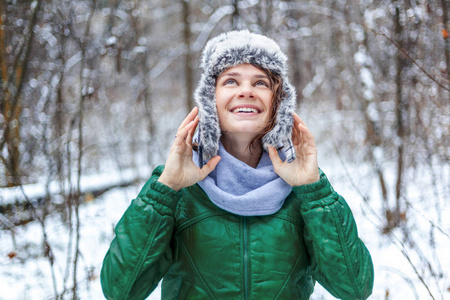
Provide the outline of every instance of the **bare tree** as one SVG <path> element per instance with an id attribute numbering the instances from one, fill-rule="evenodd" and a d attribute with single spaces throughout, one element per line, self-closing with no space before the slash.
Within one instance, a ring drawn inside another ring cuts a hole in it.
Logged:
<path id="1" fill-rule="evenodd" d="M 183 39 L 185 50 L 185 62 L 184 66 L 185 70 L 186 98 L 186 106 L 188 111 L 192 110 L 194 106 L 193 95 L 193 76 L 192 63 L 193 61 L 191 49 L 191 41 L 190 18 L 191 15 L 189 2 L 185 0 L 181 0 L 183 8 Z"/>
<path id="2" fill-rule="evenodd" d="M 19 42 L 17 46 L 15 55 L 12 58 L 13 62 L 9 67 L 7 64 L 7 54 L 5 50 L 6 39 L 5 26 L 1 26 L 0 31 L 0 45 L 1 51 L 0 60 L 2 72 L 2 92 L 3 98 L 2 109 L 4 120 L 3 137 L 0 141 L 0 151 L 6 145 L 8 152 L 8 157 L 3 159 L 4 163 L 9 165 L 9 173 L 5 174 L 8 179 L 7 186 L 15 186 L 20 184 L 14 179 L 20 176 L 19 164 L 20 154 L 19 148 L 20 140 L 20 121 L 19 117 L 22 107 L 20 99 L 23 86 L 27 73 L 30 54 L 34 37 L 34 27 L 38 21 L 37 17 L 41 7 L 42 1 L 32 2 L 30 8 L 32 12 L 29 26 L 27 32 Z M 2 17 L 6 5 L 5 1 L 1 1 L 1 11 Z M 11 71 L 6 71 L 10 69 L 11 67 Z"/>
<path id="3" fill-rule="evenodd" d="M 450 32 L 449 18 L 448 1 L 445 0 L 441 0 L 442 16 L 442 37 L 443 35 L 445 45 L 444 50 L 446 69 L 446 73 L 449 77 L 450 75 L 450 41 L 449 30 Z M 446 79 L 450 80 L 450 77 Z"/>

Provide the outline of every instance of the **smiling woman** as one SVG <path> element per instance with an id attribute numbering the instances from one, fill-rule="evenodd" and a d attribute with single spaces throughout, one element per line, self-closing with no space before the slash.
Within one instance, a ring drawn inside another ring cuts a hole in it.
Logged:
<path id="1" fill-rule="evenodd" d="M 218 77 L 216 85 L 216 104 L 220 127 L 222 131 L 221 141 L 228 153 L 241 160 L 253 167 L 257 166 L 262 152 L 262 148 L 259 140 L 259 145 L 255 145 L 254 140 L 258 136 L 268 127 L 273 116 L 272 106 L 273 98 L 273 92 L 271 88 L 271 81 L 264 71 L 249 64 L 241 64 L 225 71 Z M 253 150 L 250 156 L 245 154 L 249 151 L 249 148 Z"/>
<path id="2" fill-rule="evenodd" d="M 203 72 L 195 96 L 198 106 L 191 111 L 179 127 L 165 165 L 156 168 L 150 179 L 122 217 L 115 230 L 116 235 L 104 260 L 101 276 L 103 292 L 108 299 L 145 299 L 155 288 L 162 277 L 162 299 L 309 299 L 317 280 L 335 297 L 343 299 L 365 299 L 371 294 L 373 285 L 373 267 L 370 255 L 363 242 L 359 239 L 354 218 L 345 200 L 333 190 L 325 174 L 318 169 L 317 152 L 313 135 L 295 111 L 295 92 L 287 76 L 287 58 L 272 39 L 245 31 L 234 31 L 220 35 L 208 42 L 203 52 L 202 66 Z M 193 147 L 194 140 L 199 147 Z"/>

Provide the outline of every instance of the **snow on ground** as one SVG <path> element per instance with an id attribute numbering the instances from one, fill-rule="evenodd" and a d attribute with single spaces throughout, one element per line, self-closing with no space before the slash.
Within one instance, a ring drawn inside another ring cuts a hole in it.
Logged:
<path id="1" fill-rule="evenodd" d="M 93 201 L 84 203 L 80 208 L 81 231 L 80 246 L 81 253 L 78 267 L 79 289 L 80 299 L 103 299 L 99 279 L 99 274 L 103 258 L 108 248 L 113 235 L 113 228 L 133 198 L 138 194 L 140 186 L 132 186 L 125 188 L 116 188 L 107 192 Z M 54 295 L 52 277 L 48 260 L 42 257 L 42 230 L 38 222 L 31 222 L 24 226 L 17 227 L 15 238 L 17 245 L 16 256 L 11 259 L 6 255 L 15 250 L 10 231 L 0 231 L 0 292 L 0 300 L 37 299 L 52 299 Z M 63 280 L 65 272 L 67 255 L 69 230 L 58 215 L 54 214 L 47 218 L 46 222 L 47 232 L 55 257 L 55 276 L 57 280 L 57 289 L 60 293 L 63 288 Z M 72 278 L 69 278 L 69 288 Z M 71 298 L 69 292 L 67 298 Z M 158 299 L 153 297 L 148 299 Z"/>
<path id="2" fill-rule="evenodd" d="M 364 241 L 372 256 L 375 270 L 375 284 L 372 299 L 432 299 L 430 293 L 437 299 L 450 299 L 450 260 L 448 253 L 450 246 L 450 209 L 448 205 L 441 207 L 442 223 L 437 222 L 435 216 L 435 198 L 430 193 L 430 187 L 433 179 L 425 173 L 420 174 L 421 176 L 417 183 L 412 185 L 407 194 L 411 206 L 407 211 L 406 217 L 408 225 L 409 239 L 405 239 L 401 229 L 394 229 L 390 235 L 382 234 L 383 226 L 383 216 L 381 216 L 381 202 L 377 179 L 372 170 L 363 166 L 347 171 L 342 164 L 335 165 L 323 168 L 334 187 L 348 202 L 355 216 L 358 227 L 359 236 Z M 385 172 L 388 182 L 395 182 L 394 172 Z M 359 192 L 365 193 L 372 199 L 369 203 L 364 202 Z M 432 223 L 440 227 L 432 230 Z M 419 274 L 423 278 L 425 285 L 421 281 Z M 445 195 L 445 191 L 441 191 L 441 195 Z M 358 193 L 353 184 L 357 185 Z M 422 197 L 425 192 L 426 198 Z"/>
<path id="3" fill-rule="evenodd" d="M 80 182 L 80 188 L 81 192 L 106 189 L 112 186 L 134 181 L 138 178 L 143 178 L 146 173 L 147 177 L 152 172 L 149 168 L 141 165 L 137 173 L 135 169 L 126 169 L 116 173 L 115 171 L 106 173 L 86 175 L 82 176 Z M 24 192 L 30 199 L 44 198 L 46 194 L 46 185 L 45 181 L 40 183 L 24 185 L 23 190 L 19 187 L 5 188 L 0 189 L 0 203 L 3 205 L 14 203 L 16 199 L 21 199 Z M 59 182 L 55 181 L 51 181 L 48 188 L 50 194 L 57 195 L 61 194 L 61 188 Z M 71 184 L 67 181 L 64 183 L 66 187 Z M 77 174 L 75 173 L 70 177 L 77 178 Z"/>
<path id="4" fill-rule="evenodd" d="M 429 206 L 421 200 L 420 187 L 416 188 L 410 198 L 415 209 L 408 209 L 408 222 L 412 230 L 411 237 L 416 243 L 412 249 L 400 230 L 394 230 L 391 238 L 381 234 L 382 224 L 376 214 L 380 212 L 380 206 L 373 200 L 367 204 L 351 183 L 353 179 L 360 190 L 378 200 L 379 194 L 375 179 L 370 169 L 363 166 L 348 172 L 342 164 L 337 163 L 331 164 L 325 160 L 322 167 L 336 190 L 346 199 L 354 213 L 360 236 L 372 254 L 375 267 L 375 285 L 372 299 L 432 299 L 416 272 L 421 275 L 435 299 L 450 299 L 450 260 L 448 253 L 450 246 L 450 238 L 448 234 L 450 227 L 450 208 L 443 206 L 440 227 L 432 231 L 430 220 L 434 220 L 434 200 L 428 198 Z M 15 239 L 16 247 L 14 247 L 11 231 L 0 230 L 0 300 L 40 299 L 53 299 L 54 291 L 49 262 L 42 256 L 42 230 L 37 221 L 16 228 Z M 80 207 L 81 233 L 80 255 L 78 269 L 80 299 L 103 299 L 99 279 L 102 261 L 113 235 L 113 228 L 133 198 L 138 194 L 141 185 L 124 188 L 116 188 L 105 193 L 93 201 L 86 202 Z M 47 234 L 54 253 L 55 260 L 54 269 L 58 292 L 62 292 L 67 256 L 69 230 L 58 215 L 54 214 L 46 219 Z M 311 299 L 334 299 L 317 284 L 315 293 Z M 159 286 L 148 299 L 161 299 Z M 425 186 L 431 179 L 423 174 L 421 181 Z M 70 287 L 72 279 L 69 275 L 66 286 Z M 430 274 L 429 267 L 436 273 L 434 279 Z M 14 250 L 15 258 L 8 257 Z M 415 269 L 409 264 L 408 259 L 414 264 Z M 434 247 L 430 247 L 430 241 L 434 242 Z M 425 262 L 421 256 L 429 260 Z M 71 298 L 69 290 L 67 298 Z"/>

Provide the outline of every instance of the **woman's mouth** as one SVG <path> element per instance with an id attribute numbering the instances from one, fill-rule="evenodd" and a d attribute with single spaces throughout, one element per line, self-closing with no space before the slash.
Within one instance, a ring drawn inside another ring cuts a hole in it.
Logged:
<path id="1" fill-rule="evenodd" d="M 260 113 L 260 110 L 257 109 L 252 107 L 237 107 L 239 108 L 232 109 L 231 112 L 234 113 Z"/>

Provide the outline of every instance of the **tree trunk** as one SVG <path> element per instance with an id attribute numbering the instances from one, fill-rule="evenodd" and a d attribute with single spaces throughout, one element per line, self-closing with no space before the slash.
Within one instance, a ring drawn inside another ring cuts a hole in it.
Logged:
<path id="1" fill-rule="evenodd" d="M 191 42 L 191 34 L 189 20 L 190 10 L 189 6 L 189 2 L 185 0 L 181 0 L 183 7 L 183 18 L 184 26 L 183 37 L 185 48 L 185 73 L 186 95 L 186 106 L 189 111 L 193 109 L 194 105 L 192 94 L 193 94 L 193 83 L 192 56 L 190 44 Z"/>
<path id="2" fill-rule="evenodd" d="M 7 67 L 5 59 L 6 52 L 5 47 L 5 26 L 3 22 L 6 16 L 5 10 L 6 10 L 5 6 L 6 6 L 5 0 L 0 0 L 0 76 L 0 96 L 2 100 L 0 103 L 0 111 L 3 113 L 5 109 L 5 100 L 7 97 L 7 90 L 3 90 L 3 85 L 7 80 L 8 75 L 7 74 Z"/>
<path id="3" fill-rule="evenodd" d="M 272 1 L 270 0 L 263 0 L 259 6 L 257 12 L 257 16 L 258 24 L 263 34 L 268 34 L 268 33 L 271 29 L 271 23 L 273 11 L 272 5 Z"/>
<path id="4" fill-rule="evenodd" d="M 403 98 L 403 91 L 402 72 L 405 66 L 404 58 L 402 53 L 398 50 L 395 61 L 396 75 L 395 81 L 396 85 L 395 104 L 395 111 L 397 123 L 397 144 L 398 142 L 397 151 L 397 169 L 396 192 L 396 200 L 394 221 L 396 226 L 400 224 L 401 204 L 401 198 L 403 190 L 404 162 L 404 148 L 405 130 L 404 117 L 406 110 L 406 104 Z M 398 1 L 395 11 L 394 22 L 395 40 L 400 48 L 404 49 L 404 44 L 402 34 L 403 29 L 400 20 L 400 11 Z"/>
<path id="5" fill-rule="evenodd" d="M 289 51 L 291 63 L 293 84 L 296 90 L 297 97 L 296 99 L 297 107 L 297 111 L 300 107 L 301 103 L 303 99 L 301 84 L 300 60 L 300 59 L 298 51 L 299 52 L 300 51 L 296 44 L 296 40 L 290 38 L 289 43 Z"/>
<path id="6" fill-rule="evenodd" d="M 56 100 L 56 107 L 54 113 L 53 119 L 55 134 L 57 141 L 59 151 L 55 151 L 54 156 L 56 164 L 57 169 L 57 173 L 60 184 L 63 185 L 64 181 L 64 162 L 63 155 L 64 151 L 63 149 L 64 141 L 61 140 L 61 137 L 63 137 L 65 120 L 64 115 L 64 104 L 63 85 L 65 77 L 65 71 L 64 69 L 66 62 L 65 54 L 66 50 L 66 38 L 64 34 L 60 34 L 61 42 L 61 50 L 60 54 L 61 64 L 61 71 L 59 82 L 56 93 L 57 93 Z"/>
<path id="7" fill-rule="evenodd" d="M 289 39 L 289 57 L 291 62 L 290 65 L 292 69 L 292 82 L 296 90 L 297 97 L 296 100 L 297 105 L 297 109 L 299 109 L 301 104 L 303 101 L 302 86 L 301 82 L 302 78 L 301 69 L 301 62 L 300 47 L 298 47 L 296 39 Z M 291 9 L 287 11 L 287 18 L 291 18 L 297 20 L 301 18 L 301 12 Z M 295 0 L 290 0 L 288 3 L 291 5 L 295 3 Z"/>
<path id="8" fill-rule="evenodd" d="M 4 50 L 6 37 L 4 30 L 5 26 L 1 22 L 0 35 L 1 51 L 2 87 L 6 88 L 3 92 L 4 102 L 2 105 L 5 123 L 4 136 L 0 148 L 1 150 L 6 144 L 8 155 L 8 164 L 6 167 L 6 172 L 7 186 L 16 186 L 20 184 L 20 174 L 19 169 L 20 153 L 19 149 L 20 139 L 20 125 L 19 118 L 21 110 L 20 97 L 26 75 L 32 43 L 34 39 L 34 31 L 33 29 L 37 22 L 37 17 L 42 1 L 37 2 L 31 17 L 29 28 L 29 34 L 26 38 L 24 43 L 17 56 L 16 61 L 13 65 L 13 78 L 8 77 L 7 64 Z M 4 14 L 4 1 L 2 1 L 0 10 L 2 15 Z M 13 93 L 10 92 L 9 87 L 12 83 L 14 86 Z"/>
<path id="9" fill-rule="evenodd" d="M 448 23 L 448 9 L 447 4 L 448 6 L 448 0 L 441 0 L 441 3 L 443 14 L 442 18 L 444 35 L 446 34 L 446 36 L 444 36 L 444 44 L 445 42 L 444 53 L 445 57 L 446 69 L 445 71 L 447 75 L 450 75 L 450 38 L 448 34 L 450 30 L 450 26 Z"/>
<path id="10" fill-rule="evenodd" d="M 233 4 L 234 10 L 232 16 L 232 28 L 233 30 L 237 30 L 240 29 L 239 23 L 240 19 L 238 6 L 239 0 L 233 0 Z"/>

